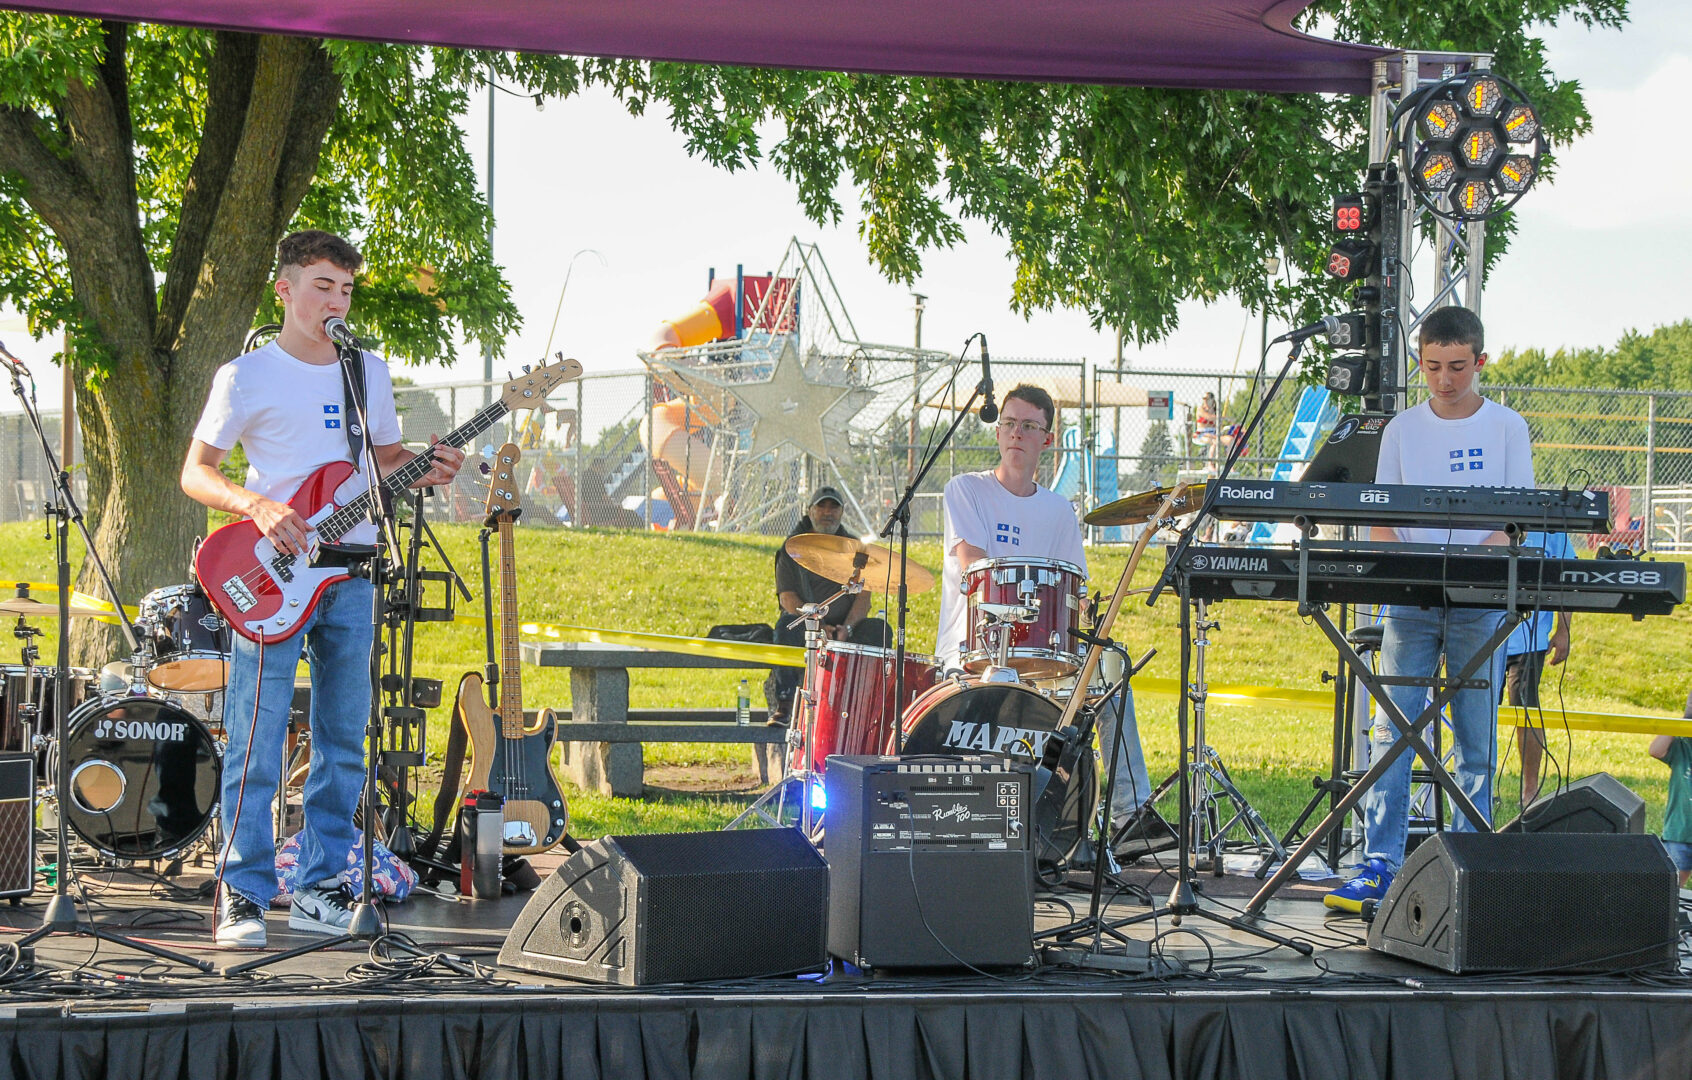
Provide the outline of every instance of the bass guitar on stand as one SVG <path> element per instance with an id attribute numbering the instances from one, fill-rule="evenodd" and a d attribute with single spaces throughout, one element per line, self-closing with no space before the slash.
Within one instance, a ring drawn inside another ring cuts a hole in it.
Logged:
<path id="1" fill-rule="evenodd" d="M 234 631 L 249 640 L 275 644 L 299 632 L 326 587 L 349 577 L 344 566 L 313 566 L 319 547 L 334 544 L 368 517 L 370 492 L 361 472 L 349 461 L 335 461 L 311 474 L 288 503 L 313 528 L 311 558 L 302 562 L 297 555 L 279 552 L 250 519 L 228 524 L 208 536 L 195 555 L 195 573 L 208 598 Z M 491 402 L 440 441 L 460 449 L 512 410 L 538 408 L 552 389 L 581 376 L 580 362 L 561 358 L 507 382 L 498 400 Z M 426 449 L 382 480 L 383 493 L 396 496 L 429 472 L 433 464 L 432 452 Z"/>
<path id="2" fill-rule="evenodd" d="M 567 802 L 549 761 L 557 734 L 553 710 L 542 710 L 534 727 L 525 726 L 518 635 L 519 621 L 514 548 L 514 522 L 520 511 L 515 466 L 521 452 L 510 442 L 497 451 L 487 505 L 489 526 L 499 532 L 500 644 L 497 704 L 489 705 L 483 675 L 469 671 L 460 680 L 455 714 L 470 736 L 471 754 L 469 789 L 496 792 L 504 798 L 503 852 L 514 855 L 536 854 L 559 844 L 565 836 L 568 819 Z"/>

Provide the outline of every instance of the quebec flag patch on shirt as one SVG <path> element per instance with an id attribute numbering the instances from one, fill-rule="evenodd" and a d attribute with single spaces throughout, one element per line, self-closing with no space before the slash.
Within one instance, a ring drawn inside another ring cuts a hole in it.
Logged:
<path id="1" fill-rule="evenodd" d="M 339 410 L 339 406 L 334 404 L 323 405 L 323 411 L 325 415 L 324 422 L 326 429 L 337 429 L 340 427 Z"/>
<path id="2" fill-rule="evenodd" d="M 1020 527 L 1001 522 L 995 525 L 995 542 L 1012 546 L 1020 546 Z"/>

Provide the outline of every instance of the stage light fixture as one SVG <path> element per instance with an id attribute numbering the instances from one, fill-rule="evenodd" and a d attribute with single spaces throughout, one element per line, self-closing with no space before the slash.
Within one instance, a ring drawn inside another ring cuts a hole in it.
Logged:
<path id="1" fill-rule="evenodd" d="M 1358 192 L 1334 197 L 1333 225 L 1336 231 L 1345 234 L 1360 234 L 1367 228 L 1373 215 L 1363 195 Z"/>
<path id="2" fill-rule="evenodd" d="M 1517 86 L 1491 72 L 1479 71 L 1450 77 L 1407 100 L 1396 118 L 1398 152 L 1407 162 L 1414 149 L 1414 167 L 1409 169 L 1410 186 L 1419 201 L 1437 216 L 1460 221 L 1483 220 L 1511 208 L 1537 179 L 1539 159 L 1546 149 L 1544 131 L 1536 112 Z M 1400 124 L 1406 112 L 1415 122 Z"/>
<path id="3" fill-rule="evenodd" d="M 1532 141 L 1539 133 L 1540 127 L 1536 112 L 1530 104 L 1513 104 L 1504 115 L 1503 127 L 1507 141 L 1513 144 L 1522 144 Z"/>
<path id="4" fill-rule="evenodd" d="M 1459 143 L 1458 151 L 1464 165 L 1472 169 L 1485 169 L 1491 164 L 1498 151 L 1498 140 L 1493 132 L 1485 128 L 1470 128 L 1464 134 Z"/>
<path id="5" fill-rule="evenodd" d="M 1342 240 L 1333 245 L 1324 269 L 1330 276 L 1347 281 L 1359 279 L 1368 275 L 1373 267 L 1375 250 L 1373 244 L 1366 240 Z"/>
<path id="6" fill-rule="evenodd" d="M 1527 190 L 1536 176 L 1536 167 L 1532 159 L 1525 155 L 1510 155 L 1501 163 L 1497 174 L 1498 186 L 1510 194 L 1518 194 Z"/>
<path id="7" fill-rule="evenodd" d="M 1465 109 L 1470 116 L 1477 118 L 1491 118 L 1498 114 L 1504 102 L 1504 92 L 1500 80 L 1489 73 L 1473 73 L 1466 78 L 1461 96 Z"/>
<path id="8" fill-rule="evenodd" d="M 1438 101 L 1422 111 L 1421 118 L 1424 139 L 1431 141 L 1448 140 L 1454 137 L 1460 124 L 1460 119 L 1456 105 L 1449 101 Z"/>
<path id="9" fill-rule="evenodd" d="M 1326 334 L 1326 341 L 1331 347 L 1343 349 L 1355 349 L 1364 347 L 1366 330 L 1367 314 L 1363 312 L 1351 312 L 1336 318 L 1334 330 Z"/>
<path id="10" fill-rule="evenodd" d="M 1458 181 L 1458 167 L 1455 158 L 1449 151 L 1428 146 L 1424 146 L 1419 153 L 1415 171 L 1425 189 L 1435 192 L 1445 192 Z"/>
<path id="11" fill-rule="evenodd" d="M 1477 219 L 1485 217 L 1491 209 L 1495 200 L 1492 190 L 1486 181 L 1481 179 L 1467 179 L 1451 193 L 1451 207 L 1461 217 L 1467 219 Z"/>
<path id="12" fill-rule="evenodd" d="M 1334 357 L 1329 364 L 1325 381 L 1327 388 L 1334 393 L 1355 396 L 1365 396 L 1378 391 L 1380 365 L 1377 357 L 1365 354 L 1351 354 Z"/>

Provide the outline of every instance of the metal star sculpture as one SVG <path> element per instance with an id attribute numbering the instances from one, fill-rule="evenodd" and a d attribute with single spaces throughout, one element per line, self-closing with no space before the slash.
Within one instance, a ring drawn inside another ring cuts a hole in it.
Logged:
<path id="1" fill-rule="evenodd" d="M 863 406 L 863 391 L 847 383 L 817 383 L 807 377 L 791 336 L 787 337 L 768 381 L 727 384 L 736 398 L 757 417 L 748 460 L 756 460 L 787 444 L 823 462 L 830 458 L 828 443 L 829 428 L 840 430 Z"/>

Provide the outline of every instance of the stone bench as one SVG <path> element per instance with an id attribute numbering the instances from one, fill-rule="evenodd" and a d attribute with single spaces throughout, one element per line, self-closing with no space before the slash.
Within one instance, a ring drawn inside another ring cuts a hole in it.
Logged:
<path id="1" fill-rule="evenodd" d="M 629 668 L 769 670 L 776 664 L 596 643 L 522 642 L 521 649 L 524 663 L 570 669 L 572 709 L 559 713 L 558 731 L 566 777 L 581 787 L 614 796 L 638 797 L 644 790 L 644 742 L 696 742 L 741 743 L 755 746 L 761 779 L 768 784 L 772 755 L 778 760 L 787 729 L 767 726 L 765 708 L 751 709 L 749 725 L 736 725 L 734 709 L 629 709 Z"/>

